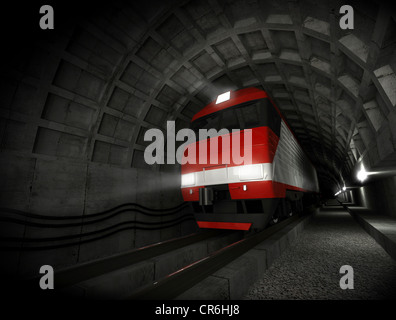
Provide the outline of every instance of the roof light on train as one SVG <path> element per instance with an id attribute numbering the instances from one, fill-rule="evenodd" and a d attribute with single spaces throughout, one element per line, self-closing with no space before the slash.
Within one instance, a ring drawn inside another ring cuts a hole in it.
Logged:
<path id="1" fill-rule="evenodd" d="M 217 97 L 216 104 L 217 104 L 221 103 L 230 99 L 230 91 L 226 92 L 222 94 L 221 94 Z"/>

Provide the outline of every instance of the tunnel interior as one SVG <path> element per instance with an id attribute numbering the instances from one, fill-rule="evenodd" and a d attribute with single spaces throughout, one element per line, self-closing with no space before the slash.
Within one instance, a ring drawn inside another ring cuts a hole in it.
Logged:
<path id="1" fill-rule="evenodd" d="M 29 276 L 45 256 L 52 265 L 65 267 L 196 231 L 194 219 L 184 219 L 180 188 L 180 166 L 176 164 L 147 164 L 143 157 L 148 143 L 143 136 L 148 129 L 155 128 L 165 132 L 168 121 L 175 121 L 176 130 L 187 128 L 194 114 L 226 91 L 254 87 L 265 90 L 279 108 L 316 169 L 321 193 L 326 198 L 331 198 L 344 187 L 348 190 L 338 195 L 341 200 L 358 202 L 390 216 L 396 217 L 396 13 L 386 2 L 368 1 L 348 1 L 354 10 L 354 29 L 340 29 L 340 1 L 219 0 L 151 1 L 141 2 L 115 1 L 93 5 L 92 1 L 78 7 L 77 1 L 67 6 L 54 0 L 55 30 L 40 30 L 36 18 L 24 19 L 21 28 L 4 36 L 9 44 L 4 54 L 0 91 L 0 161 L 1 187 L 0 204 L 6 221 L 19 222 L 5 225 L 1 233 L 18 251 L 6 250 L 9 271 Z M 166 217 L 141 216 L 137 213 L 120 214 L 82 226 L 76 223 L 64 228 L 57 227 L 65 216 L 76 221 L 89 221 L 90 215 L 105 212 L 131 202 L 152 210 L 174 209 L 177 224 L 168 228 L 156 228 Z M 45 238 L 40 245 L 46 245 L 55 239 L 59 247 L 40 251 L 30 239 Z M 132 230 L 124 227 L 134 220 L 140 220 L 154 227 Z M 69 234 L 89 238 L 88 232 L 98 240 L 70 244 Z M 370 173 L 364 184 L 355 177 L 362 166 Z M 52 228 L 37 227 L 38 221 Z"/>

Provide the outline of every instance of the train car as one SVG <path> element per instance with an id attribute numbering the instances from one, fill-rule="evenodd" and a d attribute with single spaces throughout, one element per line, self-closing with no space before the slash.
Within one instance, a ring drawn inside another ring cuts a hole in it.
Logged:
<path id="1" fill-rule="evenodd" d="M 248 88 L 227 92 L 195 114 L 191 121 L 191 127 L 198 137 L 199 129 L 214 129 L 218 132 L 225 128 L 231 133 L 215 136 L 195 142 L 197 163 L 186 163 L 181 165 L 181 188 L 184 201 L 192 202 L 197 223 L 200 228 L 244 230 L 262 229 L 270 223 L 274 224 L 282 217 L 291 215 L 302 210 L 302 198 L 305 193 L 318 193 L 318 183 L 316 170 L 302 149 L 295 136 L 279 110 L 265 91 L 255 88 Z M 225 152 L 229 152 L 219 140 L 226 135 L 243 142 L 243 136 L 246 129 L 251 129 L 252 139 L 251 149 L 252 155 L 250 164 L 239 164 L 225 156 Z M 204 144 L 202 151 L 212 143 L 217 138 L 218 163 L 199 163 L 199 155 L 200 145 Z M 227 158 L 227 162 L 221 160 Z M 184 158 L 189 156 L 185 153 Z"/>

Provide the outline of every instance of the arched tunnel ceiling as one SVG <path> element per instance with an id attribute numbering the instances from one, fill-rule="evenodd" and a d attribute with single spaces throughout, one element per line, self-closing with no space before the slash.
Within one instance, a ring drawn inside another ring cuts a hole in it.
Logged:
<path id="1" fill-rule="evenodd" d="M 396 133 L 394 128 L 396 97 L 396 25 L 394 12 L 375 2 L 349 2 L 355 8 L 355 30 L 341 30 L 338 24 L 341 2 L 240 0 L 234 1 L 206 0 L 165 2 L 113 2 L 75 23 L 70 23 L 47 42 L 40 42 L 18 62 L 2 81 L 2 149 L 21 154 L 33 154 L 40 157 L 98 162 L 118 166 L 159 170 L 144 163 L 143 153 L 147 142 L 143 141 L 144 132 L 149 128 L 165 129 L 167 120 L 176 120 L 176 129 L 187 127 L 194 113 L 226 90 L 255 86 L 267 91 L 279 107 L 317 169 L 322 189 L 337 190 L 342 179 L 349 179 L 356 160 L 368 152 L 372 163 L 385 166 L 395 162 Z"/>

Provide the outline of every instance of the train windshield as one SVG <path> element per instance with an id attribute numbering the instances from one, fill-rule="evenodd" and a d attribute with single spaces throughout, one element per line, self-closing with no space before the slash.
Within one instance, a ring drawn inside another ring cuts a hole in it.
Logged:
<path id="1" fill-rule="evenodd" d="M 270 126 L 275 125 L 280 122 L 280 118 L 275 109 L 268 99 L 260 99 L 227 108 L 200 118 L 192 122 L 191 127 L 198 136 L 198 129 L 215 129 L 218 131 L 223 128 L 227 129 L 231 132 L 232 129 L 248 129 L 263 126 Z"/>

